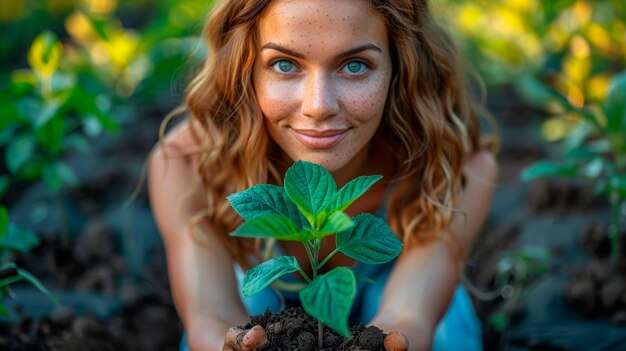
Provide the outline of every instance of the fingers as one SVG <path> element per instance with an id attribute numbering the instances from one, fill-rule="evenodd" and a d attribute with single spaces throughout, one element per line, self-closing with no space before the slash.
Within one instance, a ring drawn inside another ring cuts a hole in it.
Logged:
<path id="1" fill-rule="evenodd" d="M 402 334 L 396 331 L 392 331 L 385 337 L 384 342 L 384 347 L 386 351 L 404 351 L 408 350 L 408 341 L 406 337 Z"/>
<path id="2" fill-rule="evenodd" d="M 242 346 L 243 344 L 243 351 L 256 351 L 261 349 L 266 346 L 269 342 L 266 332 L 264 328 L 258 325 L 256 325 L 246 333 L 243 339 Z"/>
<path id="3" fill-rule="evenodd" d="M 250 329 L 246 329 L 235 327 L 230 328 L 227 333 L 224 344 L 223 351 L 259 351 L 269 343 L 266 332 L 263 327 L 258 325 Z"/>

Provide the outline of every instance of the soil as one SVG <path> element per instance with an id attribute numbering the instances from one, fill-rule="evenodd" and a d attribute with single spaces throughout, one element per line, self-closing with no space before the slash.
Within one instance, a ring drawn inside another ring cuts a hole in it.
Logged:
<path id="1" fill-rule="evenodd" d="M 255 325 L 260 325 L 266 329 L 269 343 L 263 350 L 280 351 L 338 351 L 357 350 L 384 351 L 384 336 L 382 330 L 374 326 L 359 325 L 351 327 L 352 338 L 346 339 L 325 326 L 323 330 L 323 348 L 319 350 L 317 341 L 318 329 L 318 322 L 307 314 L 300 307 L 285 310 L 277 314 L 267 311 L 263 314 L 250 317 L 252 321 L 242 328 L 251 328 Z"/>

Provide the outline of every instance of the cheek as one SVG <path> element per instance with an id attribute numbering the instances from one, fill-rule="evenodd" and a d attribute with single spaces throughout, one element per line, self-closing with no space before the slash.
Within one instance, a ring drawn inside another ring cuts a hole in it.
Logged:
<path id="1" fill-rule="evenodd" d="M 388 92 L 388 83 L 382 80 L 371 81 L 356 90 L 346 92 L 347 99 L 350 110 L 350 114 L 358 122 L 363 123 L 372 122 L 379 119 L 383 112 Z"/>
<path id="2" fill-rule="evenodd" d="M 283 84 L 267 81 L 263 81 L 258 84 L 255 84 L 256 97 L 264 117 L 271 122 L 275 122 L 288 116 L 291 108 L 293 97 L 293 90 Z"/>

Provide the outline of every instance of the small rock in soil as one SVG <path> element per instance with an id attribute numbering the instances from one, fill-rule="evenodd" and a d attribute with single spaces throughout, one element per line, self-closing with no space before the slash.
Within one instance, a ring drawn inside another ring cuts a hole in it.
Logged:
<path id="1" fill-rule="evenodd" d="M 52 311 L 49 317 L 50 321 L 56 324 L 63 326 L 68 326 L 71 322 L 74 317 L 74 311 L 70 308 L 66 306 L 62 306 Z"/>
<path id="2" fill-rule="evenodd" d="M 618 305 L 620 299 L 626 290 L 626 285 L 620 276 L 614 276 L 603 285 L 600 292 L 600 296 L 602 303 L 603 307 L 608 310 L 612 309 Z"/>
<path id="3" fill-rule="evenodd" d="M 367 350 L 374 350 L 380 347 L 383 343 L 384 337 L 381 329 L 374 326 L 369 326 L 363 331 L 361 333 L 358 337 L 358 341 L 357 342 L 360 347 Z"/>
<path id="4" fill-rule="evenodd" d="M 105 339 L 108 337 L 108 333 L 105 327 L 103 326 L 97 321 L 92 317 L 81 316 L 75 319 L 72 325 L 72 332 L 80 338 L 84 338 Z"/>
<path id="5" fill-rule="evenodd" d="M 576 309 L 586 314 L 590 314 L 594 312 L 597 299 L 595 289 L 595 285 L 589 278 L 581 277 L 570 282 L 565 291 L 565 300 L 569 303 Z"/>
<path id="6" fill-rule="evenodd" d="M 610 244 L 607 232 L 606 226 L 604 224 L 594 223 L 586 227 L 583 231 L 581 238 L 581 244 L 585 247 L 589 249 L 596 254 L 600 256 L 608 256 L 610 249 Z"/>
<path id="7" fill-rule="evenodd" d="M 304 332 L 297 337 L 298 347 L 298 351 L 314 351 L 316 347 L 316 338 L 312 333 L 308 332 Z"/>
<path id="8" fill-rule="evenodd" d="M 603 284 L 610 276 L 612 271 L 610 262 L 606 259 L 599 260 L 595 260 L 589 263 L 589 264 L 585 269 L 585 273 L 591 278 L 594 283 L 599 284 Z"/>

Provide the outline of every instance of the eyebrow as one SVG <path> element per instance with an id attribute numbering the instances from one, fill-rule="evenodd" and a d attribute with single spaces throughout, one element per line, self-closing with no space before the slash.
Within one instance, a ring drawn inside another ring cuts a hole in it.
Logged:
<path id="1" fill-rule="evenodd" d="M 338 59 L 344 58 L 361 52 L 369 50 L 373 50 L 378 52 L 382 52 L 381 48 L 371 43 L 368 43 L 348 50 L 338 55 L 337 58 Z M 263 45 L 260 49 L 271 49 L 276 50 L 295 57 L 303 59 L 305 58 L 303 54 L 297 52 L 273 42 L 270 42 Z"/>

